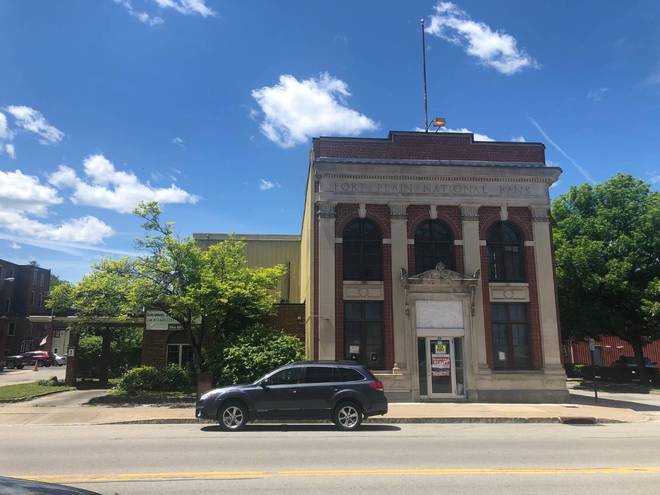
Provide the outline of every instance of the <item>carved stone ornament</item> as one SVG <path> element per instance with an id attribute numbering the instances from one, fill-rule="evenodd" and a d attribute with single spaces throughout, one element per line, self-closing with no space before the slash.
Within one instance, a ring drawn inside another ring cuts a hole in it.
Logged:
<path id="1" fill-rule="evenodd" d="M 478 273 L 476 273 L 472 276 L 453 271 L 446 268 L 442 262 L 439 262 L 434 269 L 429 270 L 417 275 L 407 277 L 408 282 L 415 281 L 450 281 L 473 282 L 478 282 Z"/>
<path id="2" fill-rule="evenodd" d="M 358 214 L 359 218 L 366 218 L 367 213 L 366 204 L 364 203 L 360 203 L 358 209 Z"/>
<path id="3" fill-rule="evenodd" d="M 335 218 L 335 204 L 327 201 L 317 202 L 318 208 L 318 214 L 319 218 Z"/>
<path id="4" fill-rule="evenodd" d="M 389 206 L 391 218 L 398 219 L 406 219 L 407 215 L 407 205 L 405 204 L 391 203 L 387 206 Z"/>
<path id="5" fill-rule="evenodd" d="M 478 269 L 471 275 L 463 274 L 447 269 L 443 263 L 438 263 L 435 268 L 413 276 L 408 276 L 403 268 L 400 274 L 405 291 L 414 285 L 419 288 L 426 286 L 448 286 L 470 295 L 470 304 L 471 314 L 474 315 L 476 290 L 480 277 L 480 270 Z"/>
<path id="6" fill-rule="evenodd" d="M 530 210 L 532 215 L 532 221 L 537 222 L 550 222 L 550 214 L 548 206 L 530 206 Z"/>
<path id="7" fill-rule="evenodd" d="M 461 216 L 462 220 L 473 221 L 479 221 L 479 207 L 470 205 L 471 206 L 461 206 Z"/>

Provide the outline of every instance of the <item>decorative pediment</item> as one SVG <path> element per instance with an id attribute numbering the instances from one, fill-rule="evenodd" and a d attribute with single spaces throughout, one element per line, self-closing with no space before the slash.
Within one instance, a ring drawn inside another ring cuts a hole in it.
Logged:
<path id="1" fill-rule="evenodd" d="M 411 283 L 432 283 L 435 281 L 449 281 L 473 283 L 477 283 L 479 279 L 479 269 L 472 276 L 447 269 L 443 263 L 439 262 L 434 269 L 428 270 L 417 275 L 409 276 L 405 272 L 405 278 L 404 282 Z M 404 278 L 402 272 L 402 280 Z"/>

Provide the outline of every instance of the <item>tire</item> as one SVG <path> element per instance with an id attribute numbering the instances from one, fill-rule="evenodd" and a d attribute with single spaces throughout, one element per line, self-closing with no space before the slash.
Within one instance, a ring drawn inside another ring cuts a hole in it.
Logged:
<path id="1" fill-rule="evenodd" d="M 239 431 L 244 427 L 248 419 L 248 413 L 246 408 L 242 403 L 233 401 L 223 404 L 218 411 L 218 419 L 220 427 L 225 431 Z"/>
<path id="2" fill-rule="evenodd" d="M 51 363 L 49 362 L 45 362 L 45 367 L 50 367 L 51 365 Z"/>
<path id="3" fill-rule="evenodd" d="M 23 369 L 24 367 L 24 365 L 23 364 L 19 364 L 15 366 L 18 369 Z"/>
<path id="4" fill-rule="evenodd" d="M 342 431 L 354 431 L 358 429 L 362 423 L 363 417 L 362 408 L 356 403 L 352 401 L 345 401 L 338 404 L 334 409 L 332 417 L 333 422 L 338 429 Z"/>
<path id="5" fill-rule="evenodd" d="M 44 367 L 45 365 L 46 364 L 42 361 L 41 360 L 37 361 L 37 366 L 40 367 Z"/>

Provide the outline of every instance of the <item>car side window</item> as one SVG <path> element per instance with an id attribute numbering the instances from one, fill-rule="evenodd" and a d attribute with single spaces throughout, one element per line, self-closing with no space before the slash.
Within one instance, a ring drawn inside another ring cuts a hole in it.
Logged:
<path id="1" fill-rule="evenodd" d="M 302 368 L 293 367 L 285 369 L 273 375 L 269 379 L 270 385 L 288 385 L 300 383 L 302 375 Z"/>
<path id="2" fill-rule="evenodd" d="M 336 381 L 335 368 L 331 367 L 317 367 L 312 366 L 306 367 L 305 374 L 304 383 L 325 383 L 332 382 Z"/>
<path id="3" fill-rule="evenodd" d="M 364 376 L 360 372 L 355 369 L 351 368 L 341 368 L 339 369 L 341 381 L 343 382 L 364 380 Z"/>

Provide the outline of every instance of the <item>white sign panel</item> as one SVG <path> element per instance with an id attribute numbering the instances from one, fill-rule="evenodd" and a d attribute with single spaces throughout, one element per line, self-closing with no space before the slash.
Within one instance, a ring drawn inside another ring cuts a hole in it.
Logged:
<path id="1" fill-rule="evenodd" d="M 180 328 L 180 324 L 175 320 L 170 317 L 165 313 L 161 311 L 157 310 L 149 310 L 146 312 L 145 329 L 148 330 L 168 330 L 173 329 Z"/>
<path id="2" fill-rule="evenodd" d="M 463 309 L 462 302 L 458 301 L 416 301 L 416 327 L 419 329 L 464 329 L 463 316 Z"/>

